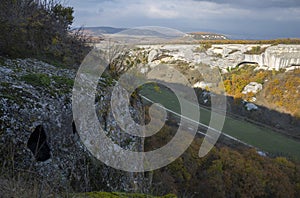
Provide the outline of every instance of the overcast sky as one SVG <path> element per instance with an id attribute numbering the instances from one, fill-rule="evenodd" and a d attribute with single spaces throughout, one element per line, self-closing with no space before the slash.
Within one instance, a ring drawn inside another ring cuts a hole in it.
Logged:
<path id="1" fill-rule="evenodd" d="M 69 0 L 68 5 L 74 7 L 75 13 L 75 20 L 74 27 L 82 26 L 89 27 L 101 26 L 124 27 L 126 28 L 144 26 L 160 26 L 174 28 L 184 32 L 201 31 L 213 31 L 219 33 L 223 33 L 237 37 L 241 36 L 247 38 L 265 38 L 288 37 L 300 37 L 300 0 Z"/>

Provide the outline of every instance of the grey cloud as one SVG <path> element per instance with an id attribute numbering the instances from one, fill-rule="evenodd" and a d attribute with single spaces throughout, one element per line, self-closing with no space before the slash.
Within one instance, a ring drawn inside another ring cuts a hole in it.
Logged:
<path id="1" fill-rule="evenodd" d="M 283 8 L 300 7 L 300 0 L 193 0 L 196 1 L 200 1 L 211 2 L 219 4 L 229 4 L 236 7 L 253 8 L 273 8 L 271 7 Z"/>
<path id="2" fill-rule="evenodd" d="M 84 1 L 80 0 L 69 0 L 70 6 L 74 6 L 75 14 L 75 21 L 74 26 L 102 26 L 125 27 L 148 26 L 162 26 L 179 29 L 185 31 L 212 31 L 244 35 L 248 34 L 250 38 L 285 37 L 299 37 L 300 28 L 298 24 L 300 19 L 300 0 L 128 0 L 88 0 Z"/>

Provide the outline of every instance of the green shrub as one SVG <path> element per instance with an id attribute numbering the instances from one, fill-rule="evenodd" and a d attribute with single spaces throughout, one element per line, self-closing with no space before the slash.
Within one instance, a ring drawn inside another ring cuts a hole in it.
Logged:
<path id="1" fill-rule="evenodd" d="M 252 47 L 252 49 L 248 51 L 247 51 L 243 54 L 258 55 L 264 53 L 267 48 L 267 47 L 262 48 L 259 46 L 254 46 L 256 47 Z"/>
<path id="2" fill-rule="evenodd" d="M 212 45 L 211 43 L 204 43 L 202 44 L 194 50 L 196 51 L 194 52 L 206 52 L 210 47 L 211 49 Z"/>
<path id="3" fill-rule="evenodd" d="M 43 87 L 48 86 L 46 87 L 50 86 L 51 80 L 49 76 L 45 74 L 28 74 L 21 77 L 22 82 L 23 81 L 27 82 L 27 83 L 32 85 L 35 86 L 45 86 Z"/>
<path id="4" fill-rule="evenodd" d="M 58 86 L 59 87 L 65 86 L 68 87 L 73 87 L 74 81 L 73 79 L 68 78 L 60 76 L 53 76 L 52 78 Z"/>

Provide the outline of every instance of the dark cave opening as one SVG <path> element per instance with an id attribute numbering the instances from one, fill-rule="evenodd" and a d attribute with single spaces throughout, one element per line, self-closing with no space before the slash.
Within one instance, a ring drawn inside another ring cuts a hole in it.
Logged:
<path id="1" fill-rule="evenodd" d="M 77 134 L 77 130 L 74 120 L 72 123 L 72 128 L 73 134 Z"/>
<path id="2" fill-rule="evenodd" d="M 30 136 L 28 141 L 27 143 L 27 147 L 30 149 L 34 156 L 37 161 L 45 161 L 49 159 L 50 159 L 51 155 L 50 152 L 50 148 L 47 142 L 47 138 L 46 134 L 42 125 L 38 125 L 35 129 Z"/>

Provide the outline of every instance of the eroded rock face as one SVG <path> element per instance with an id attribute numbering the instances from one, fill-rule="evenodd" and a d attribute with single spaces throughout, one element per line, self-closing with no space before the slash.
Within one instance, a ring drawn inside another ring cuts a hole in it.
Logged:
<path id="1" fill-rule="evenodd" d="M 277 70 L 282 69 L 283 69 L 295 66 L 300 66 L 300 46 L 298 45 L 279 45 L 277 46 L 272 46 L 267 48 L 264 53 L 263 53 L 259 55 L 245 55 L 245 61 L 253 62 L 257 62 L 260 66 L 265 66 L 272 70 L 273 69 Z"/>
<path id="2" fill-rule="evenodd" d="M 73 120 L 71 101 L 71 93 L 76 72 L 75 70 L 65 69 L 60 69 L 46 63 L 29 59 L 21 60 L 23 59 L 11 60 L 7 59 L 0 64 L 0 138 L 0 165 L 10 164 L 13 155 L 15 169 L 26 170 L 34 172 L 45 179 L 53 188 L 58 190 L 65 189 L 77 191 L 95 190 L 114 191 L 120 190 L 125 191 L 132 192 L 136 191 L 145 192 L 149 189 L 148 181 L 143 174 L 134 174 L 116 170 L 95 159 L 88 151 L 78 135 L 78 129 Z M 113 134 L 112 139 L 118 139 L 121 145 L 126 143 L 132 137 L 121 135 L 125 133 L 117 126 L 109 107 L 111 90 L 110 86 L 99 86 L 99 99 L 96 103 L 100 123 L 109 130 L 109 134 Z M 138 116 L 141 103 L 135 102 L 136 107 L 131 107 L 132 114 Z M 134 147 L 134 140 L 130 142 Z"/>
<path id="3" fill-rule="evenodd" d="M 300 45 L 278 45 L 274 46 L 268 45 L 240 44 L 215 44 L 204 52 L 198 50 L 199 45 L 173 45 L 169 44 L 167 45 L 141 45 L 144 51 L 148 51 L 148 64 L 141 68 L 145 74 L 145 68 L 151 67 L 152 68 L 162 63 L 174 63 L 179 61 L 183 61 L 189 64 L 197 64 L 201 63 L 215 67 L 220 68 L 222 72 L 226 73 L 229 70 L 238 66 L 243 63 L 250 63 L 259 65 L 258 69 L 271 70 L 275 69 L 276 70 L 282 69 L 291 70 L 300 67 Z M 249 54 L 246 52 L 251 51 L 254 47 L 259 47 L 266 50 L 258 54 Z M 161 59 L 158 58 L 160 54 Z M 164 57 L 165 54 L 168 58 Z"/>

